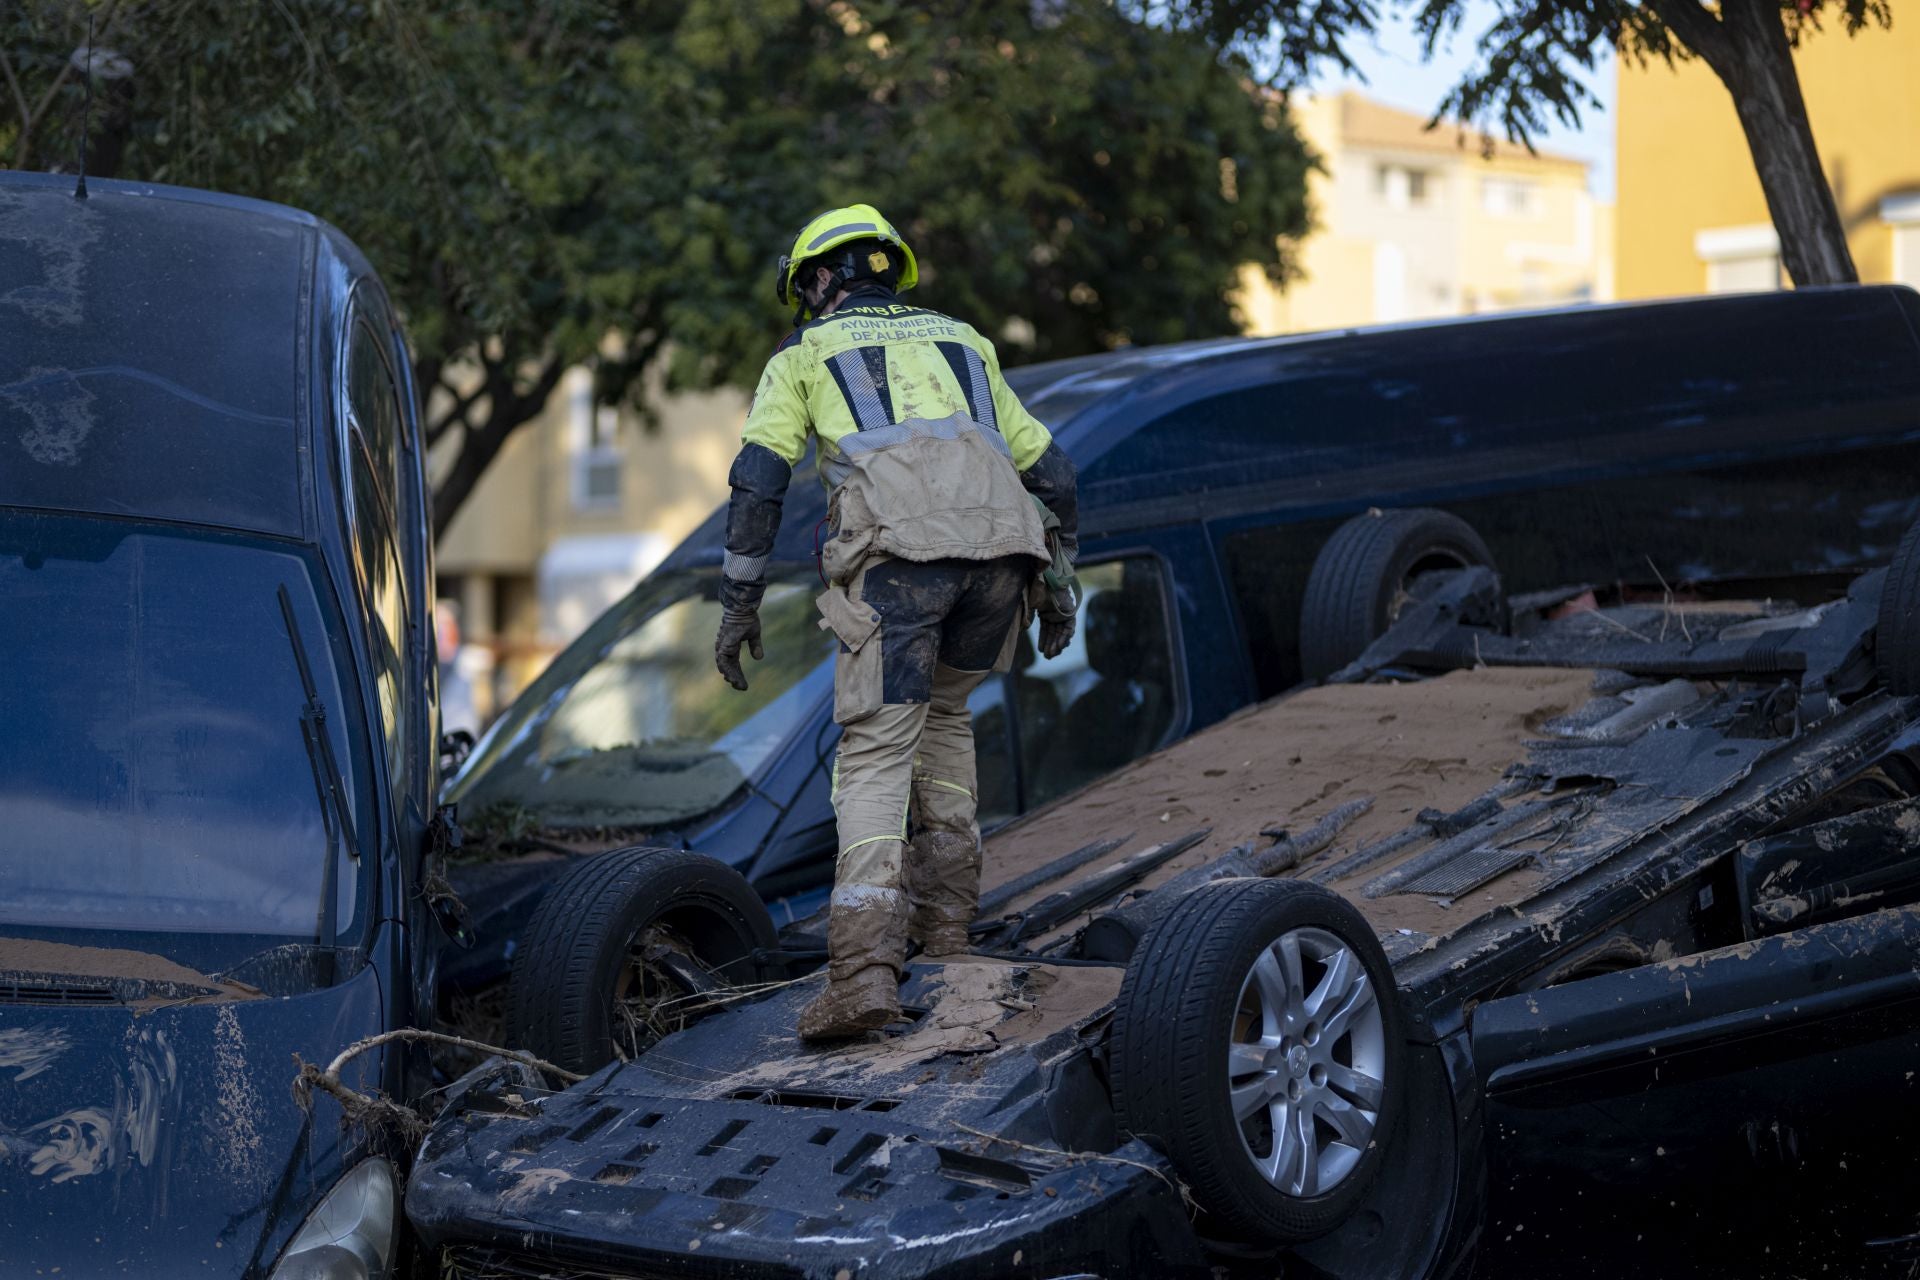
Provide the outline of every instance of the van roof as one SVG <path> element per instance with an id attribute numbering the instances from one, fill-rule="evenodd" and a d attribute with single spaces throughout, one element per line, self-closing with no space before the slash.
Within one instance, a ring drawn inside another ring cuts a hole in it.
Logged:
<path id="1" fill-rule="evenodd" d="M 75 199 L 72 176 L 0 172 L 0 415 L 0 505 L 155 518 L 297 537 L 305 531 L 302 460 L 307 434 L 316 256 L 326 253 L 359 274 L 368 268 L 343 237 L 309 214 L 260 200 L 104 179 L 89 182 L 89 199 Z"/>
<path id="2" fill-rule="evenodd" d="M 1138 428 L 1194 402 L 1231 393 L 1355 379 L 1385 397 L 1445 371 L 1447 412 L 1460 410 L 1463 395 L 1474 401 L 1479 419 L 1535 417 L 1542 406 L 1519 394 L 1513 372 L 1522 367 L 1555 385 L 1559 399 L 1581 401 L 1592 420 L 1588 428 L 1615 432 L 1634 425 L 1684 427 L 1721 413 L 1734 430 L 1770 413 L 1796 414 L 1824 404 L 1870 415 L 1876 405 L 1885 408 L 1889 431 L 1920 399 L 1920 294 L 1905 286 L 1875 285 L 1559 307 L 1254 338 L 1230 337 L 1120 350 L 1008 369 L 1008 384 L 1087 472 Z M 809 467 L 790 492 L 774 558 L 792 562 L 811 561 L 814 530 L 825 514 L 825 499 Z M 725 523 L 723 506 L 685 540 L 666 562 L 672 568 L 720 563 Z M 1155 484 L 1147 477 L 1121 485 L 1083 486 L 1083 519 L 1091 499 L 1138 499 Z M 1157 485 L 1170 493 L 1194 477 L 1162 476 Z M 1272 433 L 1277 447 L 1290 439 L 1276 414 Z M 1538 420 L 1556 430 L 1549 413 Z"/>
<path id="3" fill-rule="evenodd" d="M 1258 337 L 1231 336 L 1146 347 L 1125 347 L 1111 352 L 1008 369 L 1007 379 L 1029 408 L 1056 432 L 1070 428 L 1083 411 L 1134 396 L 1165 375 L 1211 374 L 1240 360 L 1267 367 L 1267 356 L 1285 357 L 1289 373 L 1298 368 L 1297 356 L 1331 360 L 1375 360 L 1386 354 L 1423 348 L 1435 340 L 1483 342 L 1489 355 L 1506 354 L 1504 343 L 1523 336 L 1556 346 L 1555 337 L 1591 341 L 1605 333 L 1624 334 L 1633 344 L 1655 340 L 1660 330 L 1685 326 L 1691 332 L 1709 316 L 1718 325 L 1761 318 L 1778 321 L 1783 349 L 1801 341 L 1792 334 L 1793 323 L 1858 323 L 1863 309 L 1849 304 L 1877 294 L 1884 308 L 1873 313 L 1920 357 L 1920 295 L 1905 285 L 1856 285 L 1842 287 L 1560 306 L 1416 320 Z M 1615 320 L 1634 327 L 1614 327 Z"/>

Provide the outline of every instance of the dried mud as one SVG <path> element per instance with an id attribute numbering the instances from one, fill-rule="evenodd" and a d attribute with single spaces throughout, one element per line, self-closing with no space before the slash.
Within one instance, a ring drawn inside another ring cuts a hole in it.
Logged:
<path id="1" fill-rule="evenodd" d="M 1107 861 L 1078 874 L 1087 875 L 1148 845 L 1205 826 L 1210 837 L 1143 880 L 1147 888 L 1276 826 L 1298 831 L 1344 802 L 1370 794 L 1374 807 L 1301 870 L 1310 871 L 1406 828 L 1422 809 L 1456 810 L 1494 785 L 1548 720 L 1577 708 L 1590 698 L 1592 673 L 1586 670 L 1491 668 L 1456 672 L 1422 682 L 1313 688 L 1252 708 L 1136 763 L 1013 825 L 985 843 L 983 885 L 990 889 L 1098 838 L 1134 833 Z M 1514 871 L 1450 907 L 1416 895 L 1361 899 L 1358 885 L 1395 864 L 1389 860 L 1334 886 L 1359 905 L 1378 929 L 1410 928 L 1423 933 L 1446 932 L 1494 901 L 1514 901 L 1538 881 L 1538 872 Z M 1011 904 L 1017 911 L 1063 886 L 1043 885 Z"/>
<path id="2" fill-rule="evenodd" d="M 81 946 L 28 939 L 0 937 L 0 972 L 111 980 L 128 980 L 204 988 L 211 994 L 231 998 L 259 998 L 260 992 L 239 982 L 224 982 L 156 954 L 126 949 Z"/>
<path id="3" fill-rule="evenodd" d="M 1117 997 L 1122 975 L 1120 968 L 1050 966 L 1038 961 L 1014 962 L 980 957 L 943 963 L 929 1000 L 930 1010 L 907 1034 L 882 1036 L 829 1049 L 799 1049 L 791 1039 L 772 1040 L 747 1057 L 742 1070 L 704 1084 L 703 1095 L 721 1099 L 749 1089 L 801 1089 L 856 1093 L 883 1086 L 912 1093 L 913 1085 L 900 1086 L 901 1074 L 949 1054 L 979 1054 L 1037 1043 L 1098 1013 Z M 648 1068 L 671 1071 L 674 1059 L 664 1046 L 649 1053 Z"/>

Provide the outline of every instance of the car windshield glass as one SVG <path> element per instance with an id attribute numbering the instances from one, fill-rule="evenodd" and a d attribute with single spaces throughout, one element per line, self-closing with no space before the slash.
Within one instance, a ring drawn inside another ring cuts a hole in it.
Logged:
<path id="1" fill-rule="evenodd" d="M 831 688 L 831 640 L 817 625 L 817 582 L 810 569 L 770 577 L 761 611 L 766 659 L 757 663 L 742 653 L 750 688 L 742 694 L 726 684 L 714 668 L 713 643 L 720 616 L 717 573 L 685 571 L 654 576 L 599 619 L 533 683 L 485 737 L 447 795 L 481 831 L 530 823 L 546 829 L 655 829 L 693 820 L 723 803 L 760 769 Z"/>
<path id="2" fill-rule="evenodd" d="M 307 560 L 283 546 L 104 519 L 0 512 L 0 763 L 0 924 L 111 931 L 237 934 L 316 940 L 328 837 L 300 720 L 307 702 L 278 601 L 284 586 L 302 637 L 339 761 L 353 760 L 344 731 L 348 713 Z M 352 925 L 358 896 L 353 865 L 338 850 L 336 927 Z"/>

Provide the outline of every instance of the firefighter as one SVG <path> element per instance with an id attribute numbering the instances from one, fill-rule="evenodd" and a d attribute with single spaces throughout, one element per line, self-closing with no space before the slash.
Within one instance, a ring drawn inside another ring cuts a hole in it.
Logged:
<path id="1" fill-rule="evenodd" d="M 830 904 L 828 985 L 800 1016 L 799 1034 L 813 1040 L 859 1035 L 899 1019 L 899 985 L 910 939 L 933 958 L 964 955 L 978 899 L 980 860 L 975 764 L 968 696 L 994 670 L 1006 670 L 1032 608 L 1040 614 L 1040 651 L 1055 657 L 1072 638 L 1078 593 L 1072 577 L 1077 525 L 1075 468 L 1004 382 L 993 345 L 964 322 L 898 300 L 918 279 L 916 257 L 894 227 L 870 205 L 853 205 L 821 214 L 806 225 L 776 267 L 775 296 L 795 306 L 795 329 L 777 346 L 756 389 L 733 466 L 716 653 L 718 670 L 737 690 L 747 688 L 740 650 L 763 657 L 758 608 L 792 470 L 816 438 L 819 475 L 830 495 L 821 569 L 829 588 L 817 599 L 824 627 L 837 639 L 834 720 L 844 727 L 833 774 L 839 850 Z"/>

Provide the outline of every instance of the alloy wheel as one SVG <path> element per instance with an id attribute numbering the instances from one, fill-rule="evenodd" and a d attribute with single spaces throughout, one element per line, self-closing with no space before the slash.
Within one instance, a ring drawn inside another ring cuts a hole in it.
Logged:
<path id="1" fill-rule="evenodd" d="M 1359 956 L 1331 932 L 1310 926 L 1289 930 L 1259 952 L 1243 981 L 1227 1066 L 1229 1099 L 1245 1153 L 1268 1183 L 1290 1196 L 1313 1197 L 1334 1190 L 1354 1169 L 1372 1141 L 1385 1094 L 1386 1037 L 1381 1002 Z"/>

